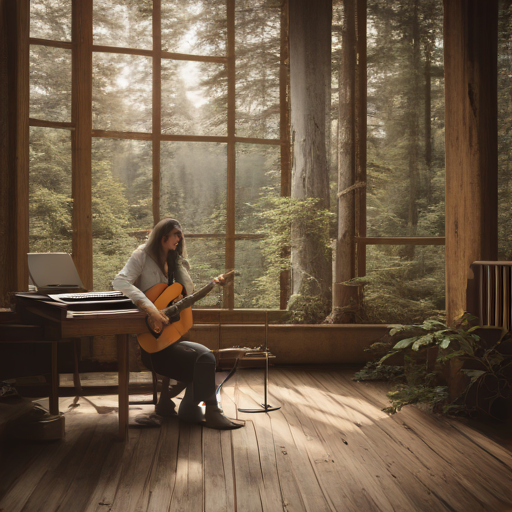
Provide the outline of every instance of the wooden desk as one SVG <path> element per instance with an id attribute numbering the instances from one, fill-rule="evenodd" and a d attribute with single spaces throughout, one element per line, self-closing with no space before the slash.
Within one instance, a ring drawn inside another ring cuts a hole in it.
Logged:
<path id="1" fill-rule="evenodd" d="M 50 414 L 59 414 L 59 378 L 57 362 L 58 343 L 69 341 L 74 338 L 98 335 L 115 335 L 117 340 L 118 370 L 119 422 L 119 437 L 122 441 L 128 438 L 128 418 L 129 396 L 128 392 L 129 376 L 128 335 L 147 331 L 144 314 L 135 309 L 120 311 L 108 311 L 78 312 L 68 311 L 65 305 L 30 299 L 22 299 L 18 301 L 19 312 L 23 323 L 42 325 L 44 330 L 43 338 L 36 342 L 52 342 L 52 376 L 50 400 Z"/>

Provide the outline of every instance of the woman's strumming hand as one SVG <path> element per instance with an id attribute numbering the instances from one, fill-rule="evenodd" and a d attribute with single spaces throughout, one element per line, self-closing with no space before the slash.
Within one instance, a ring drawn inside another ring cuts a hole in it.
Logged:
<path id="1" fill-rule="evenodd" d="M 148 312 L 148 323 L 153 331 L 158 333 L 162 331 L 165 325 L 169 325 L 169 320 L 165 314 L 160 311 L 156 310 L 152 310 Z"/>

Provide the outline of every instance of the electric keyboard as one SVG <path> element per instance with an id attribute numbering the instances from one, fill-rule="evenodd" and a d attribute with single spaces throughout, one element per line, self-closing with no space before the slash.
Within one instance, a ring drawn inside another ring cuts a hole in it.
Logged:
<path id="1" fill-rule="evenodd" d="M 121 292 L 117 291 L 105 291 L 103 292 L 84 292 L 76 293 L 54 294 L 47 295 L 52 299 L 67 304 L 72 304 L 78 302 L 82 303 L 86 302 L 109 301 L 132 301 Z"/>

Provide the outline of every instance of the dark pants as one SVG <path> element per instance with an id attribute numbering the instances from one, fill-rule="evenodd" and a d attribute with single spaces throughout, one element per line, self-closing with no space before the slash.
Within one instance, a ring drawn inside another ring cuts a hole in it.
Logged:
<path id="1" fill-rule="evenodd" d="M 213 353 L 202 345 L 188 341 L 179 341 L 158 352 L 154 353 L 147 353 L 141 346 L 141 358 L 144 366 L 158 374 L 174 379 L 187 385 L 193 384 L 194 398 L 198 403 L 202 401 L 207 405 L 216 405 L 217 401 L 215 396 L 216 386 L 215 380 L 216 362 Z"/>

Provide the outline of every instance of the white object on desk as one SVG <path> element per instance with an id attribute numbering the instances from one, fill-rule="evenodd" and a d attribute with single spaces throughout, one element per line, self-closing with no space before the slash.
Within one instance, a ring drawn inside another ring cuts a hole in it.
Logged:
<path id="1" fill-rule="evenodd" d="M 66 253 L 28 253 L 28 259 L 29 275 L 32 282 L 37 288 L 53 289 L 57 292 L 61 289 L 67 289 L 72 288 L 85 289 L 70 254 Z"/>

